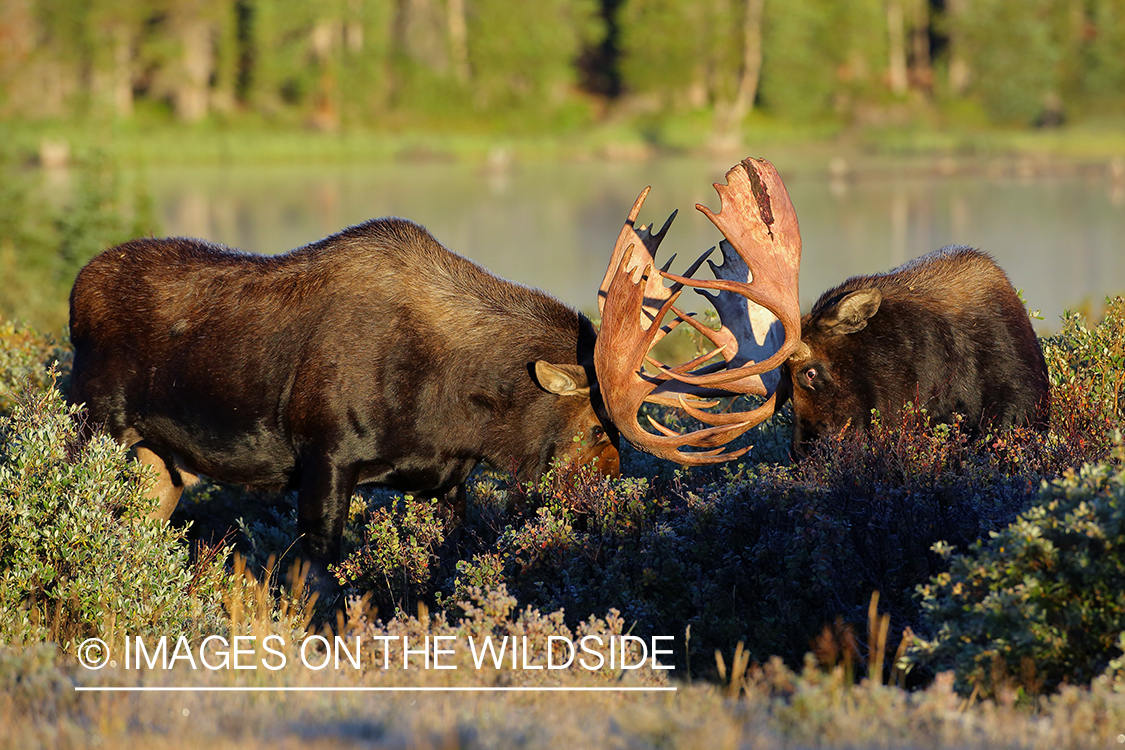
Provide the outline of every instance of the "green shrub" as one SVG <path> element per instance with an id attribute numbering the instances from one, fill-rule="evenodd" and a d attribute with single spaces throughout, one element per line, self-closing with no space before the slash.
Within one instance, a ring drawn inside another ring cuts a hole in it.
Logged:
<path id="1" fill-rule="evenodd" d="M 1108 452 L 1113 431 L 1121 427 L 1125 416 L 1125 296 L 1106 300 L 1107 306 L 1102 320 L 1091 328 L 1083 314 L 1067 311 L 1062 318 L 1062 328 L 1058 334 L 1043 340 L 1044 355 L 1047 361 L 1052 387 L 1051 433 L 1083 455 L 1078 463 L 1099 461 Z"/>
<path id="2" fill-rule="evenodd" d="M 369 643 L 390 636 L 394 639 L 379 654 L 391 664 L 403 663 L 402 637 L 407 636 L 416 644 L 428 636 L 452 636 L 459 640 L 491 638 L 499 649 L 504 639 L 519 640 L 521 654 L 527 657 L 527 664 L 543 664 L 550 639 L 560 637 L 575 641 L 591 635 L 600 637 L 598 649 L 607 654 L 601 645 L 630 632 L 628 623 L 611 607 L 602 618 L 592 615 L 570 623 L 561 609 L 544 613 L 532 606 L 523 605 L 501 584 L 493 589 L 468 588 L 461 597 L 449 602 L 454 608 L 431 615 L 427 606 L 419 604 L 416 617 L 400 611 L 393 618 L 375 619 L 366 598 L 348 599 L 347 616 L 340 629 L 349 637 L 358 636 Z M 472 650 L 461 648 L 445 662 L 457 668 L 461 674 L 472 674 L 473 684 L 513 685 L 604 682 L 616 684 L 666 685 L 670 672 L 646 668 L 625 671 L 607 657 L 600 662 L 588 660 L 585 668 L 575 667 L 560 671 L 515 667 L 506 659 L 484 658 L 479 665 L 472 660 Z M 628 663 L 637 664 L 641 653 L 635 643 L 625 646 Z M 400 679 L 408 674 L 395 669 L 381 674 L 383 678 Z M 659 662 L 668 663 L 663 654 Z"/>
<path id="3" fill-rule="evenodd" d="M 1002 530 L 970 545 L 966 553 L 953 555 L 950 544 L 937 545 L 934 550 L 949 558 L 949 569 L 917 589 L 933 639 L 921 641 L 910 657 L 914 663 L 956 670 L 958 690 L 989 695 L 1009 685 L 1030 694 L 1054 690 L 1062 683 L 1085 684 L 1108 667 L 1120 653 L 1125 633 L 1125 451 L 1119 441 L 1111 460 L 1083 467 L 1043 486 L 1038 503 Z"/>
<path id="4" fill-rule="evenodd" d="M 922 411 L 907 409 L 902 422 L 826 440 L 813 455 L 793 467 L 745 464 L 684 471 L 669 465 L 654 473 L 649 457 L 625 450 L 626 474 L 647 473 L 652 479 L 629 477 L 611 481 L 583 468 L 556 467 L 533 486 L 514 485 L 494 472 L 479 472 L 470 483 L 469 517 L 456 535 L 445 532 L 435 503 L 408 498 L 360 495 L 352 502 L 364 534 L 336 572 L 348 595 L 370 594 L 381 613 L 410 612 L 419 599 L 455 618 L 469 591 L 505 587 L 522 602 L 545 611 L 564 610 L 570 619 L 616 607 L 636 635 L 681 635 L 691 626 L 691 665 L 708 672 L 716 648 L 728 652 L 741 640 L 755 659 L 763 661 L 777 653 L 796 666 L 827 623 L 864 623 L 872 592 L 878 590 L 893 627 L 888 648 L 895 650 L 902 628 L 924 629 L 914 587 L 942 571 L 946 562 L 930 548 L 941 539 L 965 546 L 1008 523 L 1035 500 L 1040 480 L 1065 459 L 1036 433 L 1014 431 L 989 436 L 988 443 L 973 445 L 953 426 L 931 426 Z M 276 513 L 277 529 L 266 515 L 243 527 L 255 559 L 284 553 L 293 540 L 292 513 Z M 675 659 L 686 667 L 689 656 L 679 647 Z"/>
<path id="5" fill-rule="evenodd" d="M 382 612 L 397 613 L 410 610 L 417 601 L 432 594 L 433 577 L 431 569 L 437 562 L 436 550 L 445 539 L 445 522 L 441 516 L 437 500 L 416 499 L 409 495 L 392 500 L 388 505 L 378 508 L 368 516 L 364 529 L 363 544 L 333 570 L 339 583 L 352 589 L 374 594 L 374 603 Z"/>
<path id="6" fill-rule="evenodd" d="M 57 641 L 64 646 L 89 635 L 111 638 L 118 634 L 143 635 L 153 633 L 173 636 L 216 624 L 220 610 L 221 560 L 211 560 L 192 566 L 182 531 L 144 517 L 154 507 L 143 491 L 152 476 L 137 463 L 126 462 L 124 449 L 109 438 L 97 436 L 84 445 L 78 444 L 76 424 L 79 409 L 65 405 L 58 390 L 46 387 L 17 401 L 10 417 L 0 420 L 0 640 L 7 642 Z"/>
<path id="7" fill-rule="evenodd" d="M 278 558 L 283 564 L 292 563 L 287 554 L 297 549 L 297 515 L 295 502 L 281 505 L 270 505 L 262 508 L 260 513 L 247 514 L 249 504 L 255 502 L 250 493 L 241 489 L 208 482 L 200 489 L 192 492 L 190 499 L 196 503 L 208 503 L 223 502 L 241 514 L 234 520 L 246 544 L 238 547 L 246 559 L 248 570 L 255 571 L 265 569 L 270 557 Z"/>
<path id="8" fill-rule="evenodd" d="M 50 371 L 51 365 L 56 365 L 61 386 L 65 389 L 65 384 L 69 379 L 70 349 L 59 345 L 51 336 L 44 336 L 27 327 L 17 325 L 10 321 L 0 320 L 0 417 L 11 414 L 19 394 L 25 391 L 38 392 L 51 388 L 55 378 Z"/>

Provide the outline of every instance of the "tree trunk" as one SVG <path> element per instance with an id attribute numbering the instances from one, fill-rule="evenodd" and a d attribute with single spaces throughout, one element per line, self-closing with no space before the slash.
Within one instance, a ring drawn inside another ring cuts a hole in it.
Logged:
<path id="1" fill-rule="evenodd" d="M 95 33 L 100 43 L 96 49 L 89 64 L 90 68 L 88 85 L 91 99 L 97 109 L 123 119 L 131 116 L 133 112 L 132 67 L 132 35 L 128 26 L 122 21 L 104 24 Z"/>
<path id="2" fill-rule="evenodd" d="M 917 85 L 921 85 L 927 90 L 932 89 L 932 65 L 929 39 L 930 17 L 930 9 L 928 0 L 919 1 L 915 0 L 913 29 L 911 34 L 914 77 Z"/>
<path id="3" fill-rule="evenodd" d="M 905 24 L 902 0 L 887 0 L 886 9 L 889 39 L 889 83 L 891 91 L 898 96 L 906 93 L 908 85 L 906 47 L 905 42 Z"/>
<path id="4" fill-rule="evenodd" d="M 743 55 L 738 88 L 731 115 L 734 122 L 739 122 L 752 111 L 757 94 L 762 64 L 762 20 L 765 0 L 745 0 L 743 22 Z"/>
<path id="5" fill-rule="evenodd" d="M 441 9 L 436 5 L 435 0 L 400 0 L 396 8 L 396 35 L 400 53 L 412 61 L 439 72 L 448 70 L 448 54 L 446 40 L 448 19 L 443 19 Z"/>
<path id="6" fill-rule="evenodd" d="M 447 10 L 449 46 L 452 67 L 454 75 L 459 82 L 468 83 L 470 75 L 467 40 L 467 26 L 464 0 L 448 0 Z"/>
<path id="7" fill-rule="evenodd" d="M 741 139 L 741 122 L 753 108 L 760 80 L 762 61 L 762 30 L 761 25 L 765 0 L 741 0 L 742 13 L 742 59 L 739 72 L 737 89 L 734 98 L 729 103 L 716 99 L 715 104 L 715 117 L 711 145 L 718 149 L 733 149 L 738 147 Z"/>
<path id="8" fill-rule="evenodd" d="M 133 114 L 132 61 L 132 36 L 129 29 L 122 24 L 114 28 L 113 39 L 112 95 L 115 113 L 118 117 L 127 118 Z"/>
<path id="9" fill-rule="evenodd" d="M 335 132 L 339 127 L 339 113 L 337 80 L 338 54 L 344 27 L 337 18 L 321 18 L 316 20 L 310 32 L 309 40 L 314 58 L 321 72 L 318 78 L 314 98 L 314 109 L 310 123 L 315 129 L 328 132 Z"/>
<path id="10" fill-rule="evenodd" d="M 196 18 L 182 20 L 179 29 L 179 36 L 182 46 L 181 67 L 181 75 L 176 76 L 173 92 L 174 107 L 178 119 L 187 122 L 197 122 L 207 115 L 209 108 L 209 86 L 213 63 L 213 55 L 210 36 L 211 28 L 207 22 Z"/>
<path id="11" fill-rule="evenodd" d="M 967 91 L 970 79 L 970 69 L 964 53 L 964 40 L 960 25 L 965 13 L 965 0 L 948 0 L 947 11 L 950 21 L 950 30 L 948 42 L 949 48 L 949 84 L 951 93 L 958 96 L 962 95 Z"/>
<path id="12" fill-rule="evenodd" d="M 343 27 L 343 42 L 348 51 L 352 53 L 361 53 L 364 46 L 364 29 L 362 21 L 363 4 L 361 0 L 349 0 L 348 4 L 349 16 Z"/>

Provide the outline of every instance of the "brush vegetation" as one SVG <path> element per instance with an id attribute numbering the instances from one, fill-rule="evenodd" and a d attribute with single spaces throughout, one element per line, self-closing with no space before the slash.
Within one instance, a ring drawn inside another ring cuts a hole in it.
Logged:
<path id="1" fill-rule="evenodd" d="M 551 745 L 729 745 L 1079 747 L 1112 743 L 1125 724 L 1125 535 L 1125 448 L 1121 447 L 1125 300 L 1118 298 L 1097 325 L 1068 314 L 1058 335 L 1044 340 L 1055 406 L 1048 436 L 1012 430 L 969 443 L 956 426 L 931 425 L 923 409 L 908 409 L 903 422 L 825 439 L 805 461 L 788 462 L 786 416 L 755 429 L 751 462 L 687 472 L 628 451 L 620 481 L 559 465 L 534 486 L 518 485 L 501 473 L 483 470 L 471 481 L 467 522 L 452 530 L 433 501 L 368 489 L 355 496 L 336 588 L 320 598 L 303 589 L 291 552 L 296 528 L 292 498 L 259 496 L 225 485 L 206 483 L 188 495 L 170 524 L 144 520 L 146 473 L 105 437 L 76 444 L 76 410 L 63 402 L 69 354 L 64 344 L 8 322 L 0 328 L 0 717 L 10 730 L 0 743 L 13 747 L 140 743 L 170 747 L 315 739 L 327 747 L 351 744 L 488 747 Z M 128 635 L 171 638 L 281 634 L 290 652 L 301 636 L 524 636 L 536 654 L 554 637 L 672 635 L 672 672 L 570 669 L 546 673 L 506 668 L 408 673 L 378 669 L 282 672 L 86 670 L 75 663 L 75 647 L 88 636 L 101 637 L 118 653 Z M 388 695 L 385 700 L 335 694 L 169 694 L 136 696 L 75 693 L 74 685 L 293 685 L 325 687 L 523 685 L 677 686 L 675 694 Z"/>

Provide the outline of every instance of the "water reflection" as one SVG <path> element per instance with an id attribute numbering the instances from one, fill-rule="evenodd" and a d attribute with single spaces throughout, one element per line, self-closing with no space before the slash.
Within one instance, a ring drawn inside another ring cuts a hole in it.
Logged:
<path id="1" fill-rule="evenodd" d="M 483 166 L 434 163 L 323 167 L 173 168 L 146 174 L 166 233 L 202 237 L 251 251 L 271 253 L 295 247 L 374 216 L 406 216 L 428 227 L 444 244 L 509 279 L 540 287 L 587 312 L 595 308 L 595 292 L 620 225 L 641 187 L 654 185 L 641 220 L 659 222 L 675 207 L 681 211 L 664 247 L 686 261 L 720 239 L 714 227 L 692 208 L 696 202 L 719 206 L 710 183 L 721 179 L 730 160 L 700 158 L 618 163 L 514 163 L 500 157 Z M 993 162 L 970 174 L 954 163 L 898 164 L 875 169 L 823 164 L 788 164 L 776 162 L 789 189 L 800 220 L 804 245 L 800 297 L 806 310 L 821 292 L 853 274 L 879 272 L 949 243 L 970 245 L 991 252 L 1032 306 L 1045 312 L 1044 326 L 1054 327 L 1063 309 L 1125 290 L 1125 165 L 1046 169 Z"/>

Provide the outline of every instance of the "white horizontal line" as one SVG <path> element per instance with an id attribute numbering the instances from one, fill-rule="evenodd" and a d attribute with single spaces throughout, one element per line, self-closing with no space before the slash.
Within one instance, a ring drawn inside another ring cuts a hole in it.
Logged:
<path id="1" fill-rule="evenodd" d="M 487 687 L 483 686 L 477 687 L 305 687 L 297 686 L 255 687 L 229 686 L 202 687 L 148 686 L 133 687 L 113 686 L 74 686 L 76 692 L 676 692 L 678 687 Z"/>

